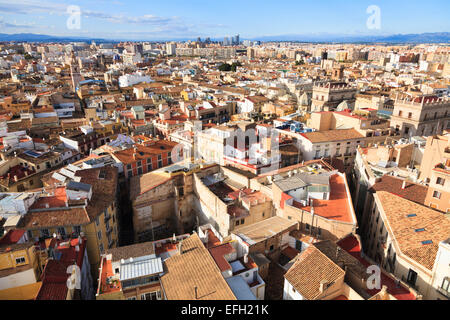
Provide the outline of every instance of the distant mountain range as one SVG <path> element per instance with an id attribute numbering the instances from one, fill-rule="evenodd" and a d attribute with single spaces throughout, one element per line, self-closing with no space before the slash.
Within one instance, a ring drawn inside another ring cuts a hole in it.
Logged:
<path id="1" fill-rule="evenodd" d="M 366 35 L 340 35 L 324 34 L 296 35 L 260 36 L 250 40 L 269 41 L 284 41 L 307 42 L 332 43 L 382 43 L 393 44 L 410 43 L 414 44 L 421 43 L 450 43 L 450 32 L 441 32 L 437 33 L 403 34 L 374 36 Z M 64 37 L 29 33 L 11 34 L 0 33 L 0 42 L 9 42 L 13 41 L 20 42 L 89 42 L 94 41 L 99 43 L 106 42 L 116 42 L 125 40 L 127 39 L 109 39 L 82 37 Z M 181 41 L 189 39 L 168 39 L 166 41 Z M 148 41 L 148 39 L 143 39 L 140 41 Z M 224 39 L 217 39 L 218 42 Z"/>
<path id="2" fill-rule="evenodd" d="M 373 36 L 367 35 L 330 35 L 326 34 L 310 35 L 290 35 L 268 36 L 256 38 L 252 40 L 267 41 L 286 41 L 309 42 L 324 42 L 347 43 L 422 43 L 450 43 L 450 32 L 441 32 L 439 33 L 406 34 L 404 34 Z"/>
<path id="3" fill-rule="evenodd" d="M 101 39 L 97 39 L 85 37 L 65 37 L 46 35 L 36 34 L 30 33 L 8 34 L 0 33 L 0 42 L 59 42 L 76 42 L 80 41 L 84 42 L 88 41 L 104 42 L 107 40 Z M 112 42 L 109 39 L 108 42 Z"/>

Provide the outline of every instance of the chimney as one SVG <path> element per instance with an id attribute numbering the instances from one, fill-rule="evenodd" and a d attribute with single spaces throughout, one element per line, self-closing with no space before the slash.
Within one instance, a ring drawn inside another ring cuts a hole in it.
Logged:
<path id="1" fill-rule="evenodd" d="M 198 290 L 197 286 L 194 287 L 195 295 L 195 299 L 198 299 Z"/>
<path id="2" fill-rule="evenodd" d="M 178 245 L 178 251 L 181 256 L 182 253 L 182 241 L 184 240 L 181 240 Z"/>
<path id="3" fill-rule="evenodd" d="M 326 285 L 328 281 L 327 280 L 323 280 L 320 282 L 320 286 L 319 289 L 320 293 L 323 293 L 325 289 L 325 285 Z"/>
<path id="4" fill-rule="evenodd" d="M 405 189 L 406 185 L 406 180 L 404 180 L 402 185 L 402 189 Z"/>
<path id="5" fill-rule="evenodd" d="M 243 261 L 244 259 L 244 263 L 248 263 L 248 254 L 245 254 L 244 257 Z"/>
<path id="6" fill-rule="evenodd" d="M 18 179 L 17 175 L 14 175 L 14 181 L 17 182 L 18 180 Z"/>
<path id="7" fill-rule="evenodd" d="M 383 285 L 381 290 L 380 292 L 380 296 L 382 300 L 389 300 L 389 293 L 387 291 L 387 286 L 385 285 Z"/>
<path id="8" fill-rule="evenodd" d="M 338 246 L 337 245 L 336 252 L 336 259 L 338 259 L 339 254 L 341 250 L 342 249 Z"/>

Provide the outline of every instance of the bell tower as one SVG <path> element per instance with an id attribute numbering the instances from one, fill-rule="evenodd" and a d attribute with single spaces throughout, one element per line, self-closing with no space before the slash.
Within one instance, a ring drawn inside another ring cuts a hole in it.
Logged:
<path id="1" fill-rule="evenodd" d="M 72 89 L 75 93 L 78 86 L 78 85 L 82 79 L 78 62 L 73 51 L 72 50 L 69 62 L 70 69 L 71 75 L 72 85 Z"/>

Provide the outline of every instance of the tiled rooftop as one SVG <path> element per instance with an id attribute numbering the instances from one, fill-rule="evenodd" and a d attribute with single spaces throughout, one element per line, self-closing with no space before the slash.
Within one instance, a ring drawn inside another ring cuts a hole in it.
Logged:
<path id="1" fill-rule="evenodd" d="M 353 209 L 348 201 L 351 199 L 351 195 L 346 192 L 346 183 L 343 177 L 337 174 L 330 177 L 330 187 L 331 191 L 329 200 L 325 200 L 313 199 L 314 209 L 314 213 L 322 217 L 329 219 L 352 223 L 356 223 L 356 219 L 353 213 Z M 294 201 L 294 206 L 303 210 L 311 212 L 311 206 L 303 206 L 299 203 Z"/>
<path id="2" fill-rule="evenodd" d="M 402 286 L 397 286 L 396 281 L 382 272 L 381 275 L 381 286 L 386 285 L 388 293 L 389 293 L 399 300 L 416 300 L 415 295 L 406 288 Z M 358 260 L 366 268 L 373 264 L 362 257 L 361 252 L 361 247 L 359 241 L 354 235 L 350 235 L 337 242 L 339 246 Z M 376 294 L 381 290 L 375 289 L 370 290 L 365 290 L 372 296 Z"/>

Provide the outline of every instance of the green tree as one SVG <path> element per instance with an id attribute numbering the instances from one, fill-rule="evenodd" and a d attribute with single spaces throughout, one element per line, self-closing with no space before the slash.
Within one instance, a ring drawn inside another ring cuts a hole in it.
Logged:
<path id="1" fill-rule="evenodd" d="M 225 64 L 221 64 L 218 69 L 220 70 L 218 71 L 231 71 L 231 65 L 227 63 L 223 63 Z"/>

